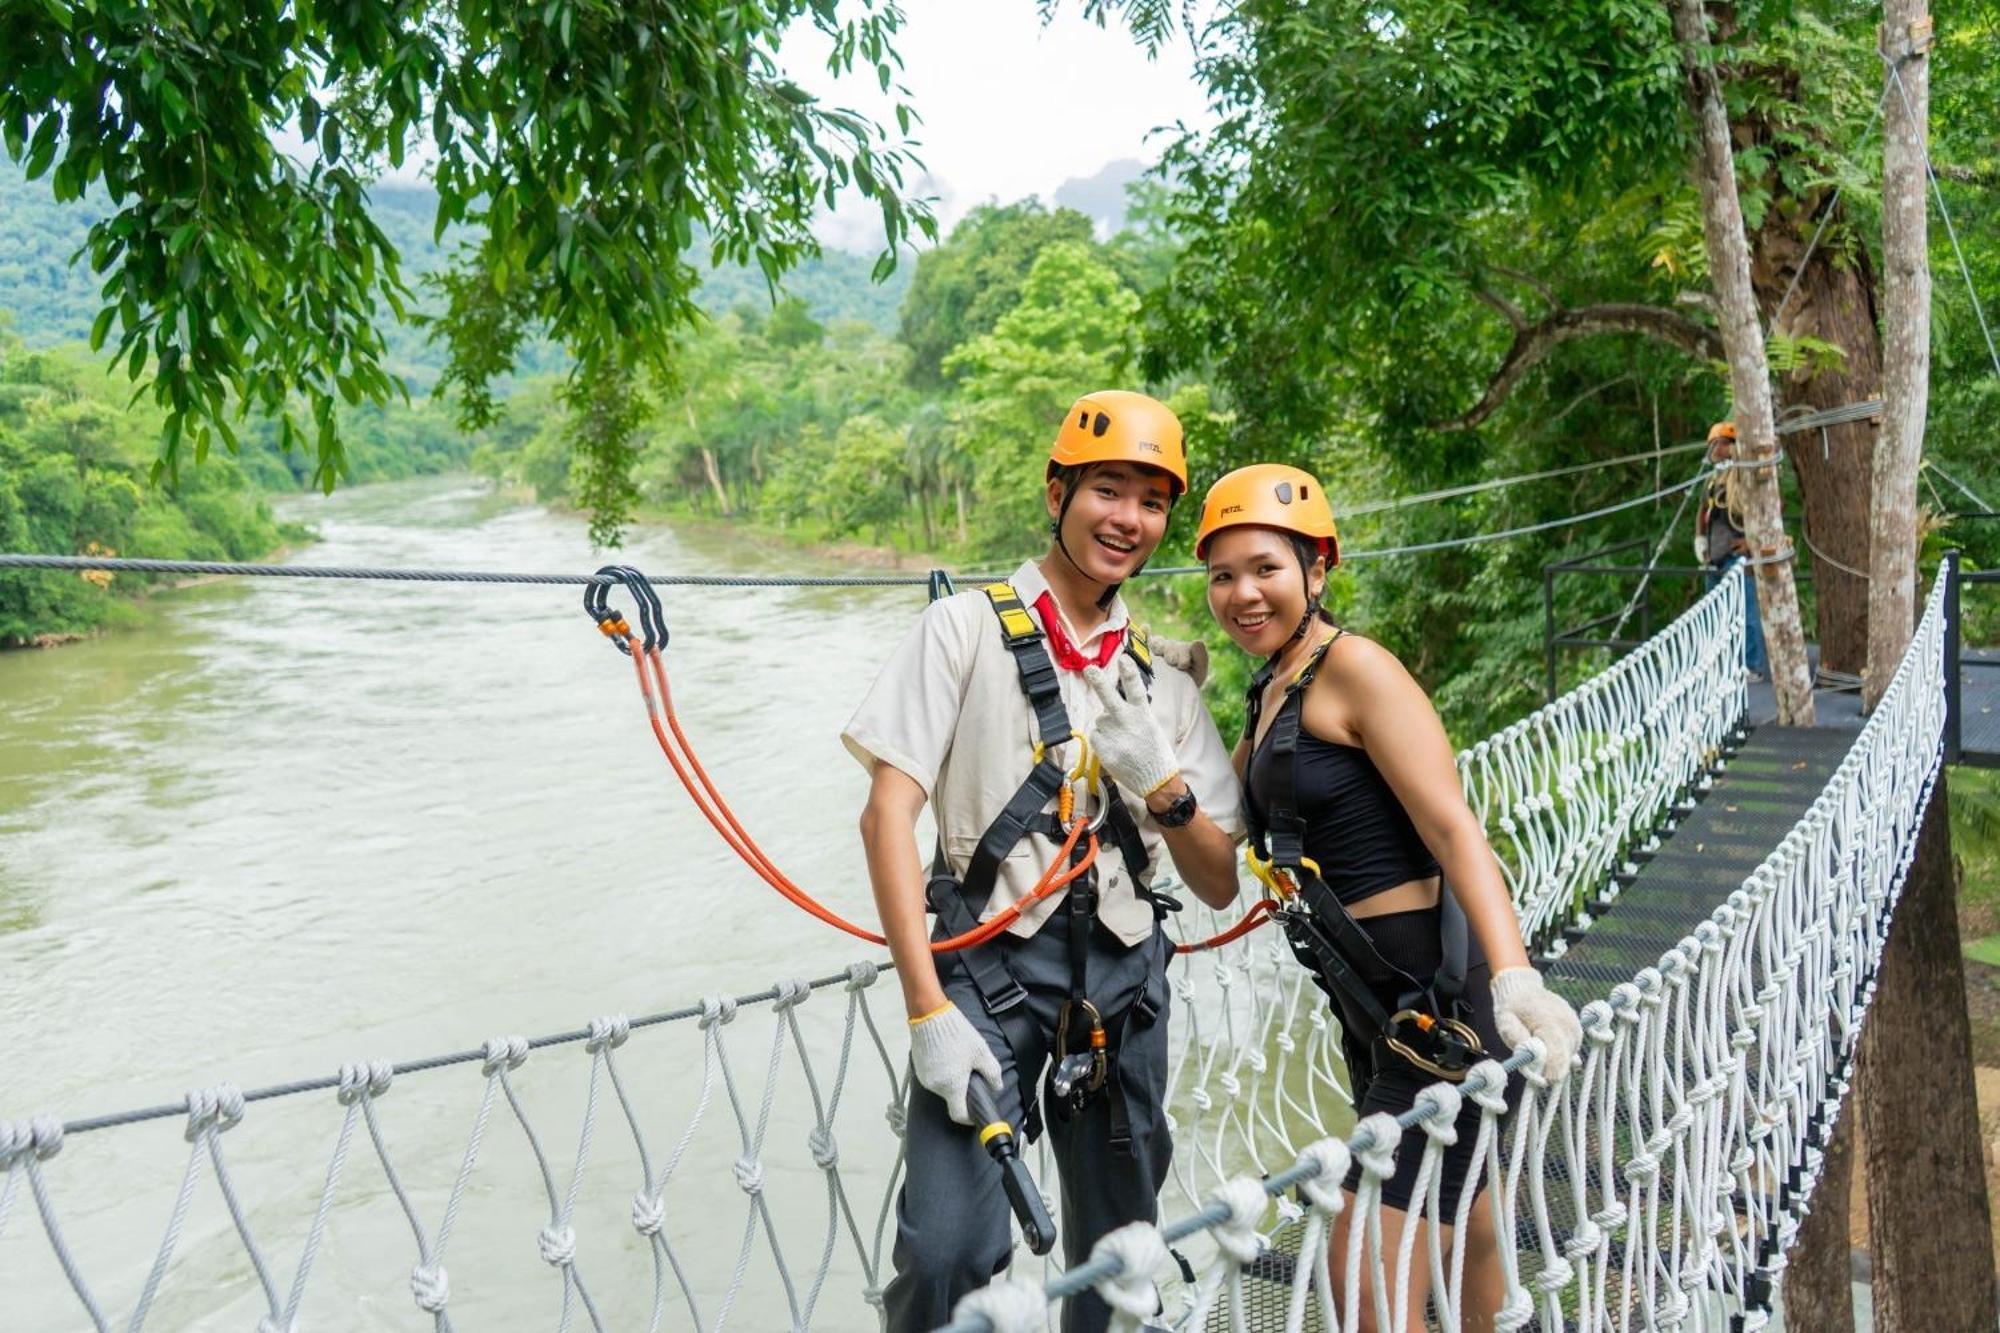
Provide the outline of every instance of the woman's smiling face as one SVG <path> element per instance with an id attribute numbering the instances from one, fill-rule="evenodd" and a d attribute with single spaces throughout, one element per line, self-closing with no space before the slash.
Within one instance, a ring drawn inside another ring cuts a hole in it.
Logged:
<path id="1" fill-rule="evenodd" d="M 1307 573 L 1301 571 L 1298 552 L 1290 536 L 1270 527 L 1242 526 L 1218 531 L 1205 547 L 1210 612 L 1238 646 L 1253 656 L 1267 657 L 1281 650 L 1293 637 L 1308 610 Z M 1309 575 L 1315 587 L 1323 587 L 1325 572 L 1323 558 L 1314 562 Z"/>

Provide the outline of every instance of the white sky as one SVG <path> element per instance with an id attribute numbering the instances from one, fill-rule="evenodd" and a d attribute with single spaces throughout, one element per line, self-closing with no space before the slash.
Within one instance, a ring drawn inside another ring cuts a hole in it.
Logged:
<path id="1" fill-rule="evenodd" d="M 1045 29 L 1033 0 L 903 0 L 906 22 L 896 43 L 905 63 L 902 80 L 923 123 L 912 127 L 918 155 L 928 167 L 942 232 L 974 205 L 992 199 L 1007 203 L 1034 193 L 1048 199 L 1068 178 L 1089 176 L 1120 157 L 1156 161 L 1169 138 L 1149 132 L 1180 120 L 1199 128 L 1213 123 L 1192 70 L 1192 50 L 1183 34 L 1150 61 L 1127 29 L 1115 23 L 1103 30 L 1081 18 L 1081 0 L 1070 0 Z M 824 100 L 867 113 L 893 129 L 889 100 L 881 94 L 872 69 L 837 80 L 824 67 L 825 42 L 808 28 L 789 37 L 782 52 L 787 73 Z M 850 198 L 818 228 L 825 243 L 864 253 L 880 250 L 879 214 Z"/>

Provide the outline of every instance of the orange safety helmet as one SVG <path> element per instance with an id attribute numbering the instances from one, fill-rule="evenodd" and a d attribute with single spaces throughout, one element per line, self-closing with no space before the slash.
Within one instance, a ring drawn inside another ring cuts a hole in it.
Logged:
<path id="1" fill-rule="evenodd" d="M 1712 424 L 1707 436 L 1708 443 L 1712 444 L 1719 439 L 1726 439 L 1733 442 L 1737 439 L 1737 429 L 1734 421 L 1726 420 Z"/>
<path id="2" fill-rule="evenodd" d="M 1162 403 L 1146 394 L 1123 390 L 1101 390 L 1081 396 L 1069 410 L 1051 448 L 1046 477 L 1053 478 L 1059 468 L 1120 461 L 1163 470 L 1171 479 L 1171 498 L 1177 499 L 1188 487 L 1182 426 L 1175 414 Z"/>
<path id="3" fill-rule="evenodd" d="M 1316 542 L 1331 568 L 1339 564 L 1339 547 L 1334 517 L 1324 491 L 1312 474 L 1296 467 L 1270 463 L 1245 466 L 1223 476 L 1210 488 L 1204 501 L 1194 548 L 1196 560 L 1204 559 L 1208 542 L 1218 531 L 1239 526 L 1265 526 L 1301 536 Z"/>

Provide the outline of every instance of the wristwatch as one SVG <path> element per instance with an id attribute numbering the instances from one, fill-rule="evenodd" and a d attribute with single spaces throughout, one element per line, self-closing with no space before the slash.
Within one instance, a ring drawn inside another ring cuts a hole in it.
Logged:
<path id="1" fill-rule="evenodd" d="M 1197 811 L 1197 800 L 1192 788 L 1188 787 L 1164 810 L 1154 815 L 1155 822 L 1162 828 L 1180 828 L 1191 822 Z"/>

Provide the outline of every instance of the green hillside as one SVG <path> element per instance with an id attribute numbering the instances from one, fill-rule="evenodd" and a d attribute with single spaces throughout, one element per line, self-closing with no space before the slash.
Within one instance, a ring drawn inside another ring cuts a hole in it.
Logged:
<path id="1" fill-rule="evenodd" d="M 32 348 L 86 340 L 100 305 L 97 280 L 84 262 L 69 263 L 85 242 L 90 226 L 104 215 L 103 198 L 90 196 L 71 204 L 55 204 L 46 182 L 26 182 L 17 166 L 0 163 L 0 310 L 11 312 L 13 332 Z M 893 332 L 913 263 L 907 259 L 884 284 L 870 282 L 872 259 L 832 250 L 791 275 L 786 290 L 804 301 L 815 318 L 827 324 L 858 320 L 883 333 Z M 382 184 L 371 192 L 376 220 L 401 254 L 411 282 L 439 268 L 455 239 L 449 232 L 441 245 L 432 241 L 435 197 L 428 187 Z M 703 284 L 703 303 L 712 313 L 721 314 L 745 305 L 768 309 L 771 300 L 758 271 L 730 265 L 713 271 Z M 428 391 L 445 364 L 442 350 L 429 344 L 421 330 L 405 327 L 392 332 L 390 367 L 417 391 Z M 560 349 L 543 341 L 528 344 L 516 373 L 524 377 L 554 372 L 567 364 Z"/>

